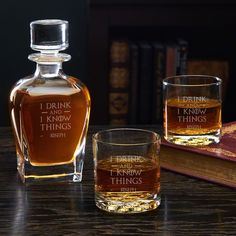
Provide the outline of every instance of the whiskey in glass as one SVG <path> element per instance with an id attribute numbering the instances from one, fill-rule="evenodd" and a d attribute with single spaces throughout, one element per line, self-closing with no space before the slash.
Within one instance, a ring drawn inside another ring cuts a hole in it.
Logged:
<path id="1" fill-rule="evenodd" d="M 164 136 L 167 141 L 177 144 L 184 145 L 191 145 L 195 146 L 200 145 L 206 145 L 219 142 L 221 137 L 221 128 L 222 124 L 221 117 L 221 80 L 217 77 L 198 75 L 184 75 L 180 76 L 170 77 L 163 80 L 164 115 Z"/>
<path id="2" fill-rule="evenodd" d="M 123 129 L 112 129 L 98 132 L 93 137 L 93 148 L 95 168 L 95 201 L 97 206 L 101 209 L 109 212 L 118 213 L 137 213 L 156 209 L 160 204 L 161 199 L 160 194 L 160 161 L 159 157 L 160 143 L 160 137 L 155 133 L 147 130 L 129 129 L 121 128 Z"/>

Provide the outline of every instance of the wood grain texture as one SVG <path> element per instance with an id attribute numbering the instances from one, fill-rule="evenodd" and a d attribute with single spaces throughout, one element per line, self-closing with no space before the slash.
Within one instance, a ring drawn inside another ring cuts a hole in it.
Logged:
<path id="1" fill-rule="evenodd" d="M 91 134 L 104 127 L 91 127 L 89 133 L 87 145 L 83 183 L 71 184 L 65 183 L 45 185 L 24 186 L 21 182 L 16 171 L 16 159 L 12 133 L 9 128 L 0 128 L 0 235 L 86 235 L 90 236 L 97 235 L 136 235 L 140 236 L 153 235 L 236 235 L 236 190 L 216 185 L 184 176 L 165 171 L 161 172 L 162 199 L 162 203 L 158 210 L 146 213 L 131 215 L 117 215 L 104 212 L 96 208 L 94 201 L 93 160 L 91 146 Z"/>

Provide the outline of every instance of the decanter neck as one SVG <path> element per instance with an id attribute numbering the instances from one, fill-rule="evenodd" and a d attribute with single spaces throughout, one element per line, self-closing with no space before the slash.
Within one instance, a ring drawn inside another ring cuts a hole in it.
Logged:
<path id="1" fill-rule="evenodd" d="M 45 64 L 37 63 L 35 74 L 36 75 L 42 77 L 48 78 L 57 77 L 59 74 L 61 70 L 62 72 L 62 63 L 60 62 L 61 63 L 49 64 Z"/>
<path id="2" fill-rule="evenodd" d="M 62 72 L 62 63 L 66 61 L 70 60 L 71 56 L 67 54 L 61 53 L 56 53 L 36 53 L 29 55 L 28 59 L 37 63 L 37 67 L 36 70 L 35 75 L 39 75 L 47 78 L 48 77 L 54 77 L 58 75 Z"/>

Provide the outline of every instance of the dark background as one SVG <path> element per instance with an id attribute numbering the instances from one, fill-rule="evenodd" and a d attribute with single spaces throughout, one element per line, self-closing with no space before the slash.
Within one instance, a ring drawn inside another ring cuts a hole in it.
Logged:
<path id="1" fill-rule="evenodd" d="M 86 55 L 86 40 L 88 25 L 88 1 L 84 0 L 71 1 L 57 0 L 47 0 L 33 1 L 27 0 L 21 1 L 5 0 L 1 2 L 0 15 L 1 29 L 0 41 L 1 49 L 0 66 L 1 70 L 0 87 L 0 126 L 4 126 L 9 125 L 8 104 L 8 98 L 10 90 L 17 80 L 30 74 L 34 73 L 35 68 L 35 64 L 27 59 L 29 54 L 33 53 L 30 47 L 30 29 L 29 25 L 31 21 L 42 19 L 61 19 L 69 21 L 69 47 L 65 52 L 71 55 L 72 57 L 71 61 L 64 63 L 64 72 L 69 75 L 72 75 L 81 79 L 86 84 Z"/>
<path id="2" fill-rule="evenodd" d="M 204 59 L 220 59 L 229 61 L 229 81 L 223 109 L 223 122 L 236 120 L 236 110 L 235 106 L 236 96 L 236 2 L 232 0 L 128 0 L 81 0 L 73 1 L 51 0 L 32 1 L 26 0 L 22 1 L 4 0 L 1 4 L 0 12 L 1 32 L 0 39 L 1 51 L 0 64 L 1 68 L 0 89 L 0 126 L 9 126 L 8 102 L 9 92 L 12 86 L 21 78 L 33 73 L 35 69 L 35 64 L 27 59 L 28 55 L 33 52 L 30 47 L 30 34 L 29 23 L 34 20 L 50 18 L 57 18 L 69 21 L 69 37 L 70 47 L 65 52 L 72 56 L 72 60 L 64 64 L 64 73 L 80 78 L 86 84 L 91 94 L 92 104 L 90 124 L 108 124 L 108 93 L 109 43 L 111 38 L 120 36 L 135 39 L 158 39 L 162 37 L 169 39 L 179 37 L 186 39 L 189 43 L 189 57 Z"/>
<path id="3" fill-rule="evenodd" d="M 229 64 L 229 75 L 226 94 L 223 106 L 223 122 L 227 122 L 236 120 L 236 110 L 235 106 L 236 100 L 236 18 L 236 2 L 232 0 L 136 0 L 91 0 L 89 9 L 90 13 L 89 42 L 89 65 L 92 69 L 88 71 L 88 83 L 91 89 L 93 102 L 91 121 L 99 124 L 103 124 L 109 121 L 107 114 L 108 106 L 108 94 L 103 92 L 108 90 L 109 52 L 109 41 L 113 38 L 125 38 L 133 40 L 172 40 L 179 37 L 185 39 L 189 44 L 189 59 L 212 60 L 226 60 Z"/>

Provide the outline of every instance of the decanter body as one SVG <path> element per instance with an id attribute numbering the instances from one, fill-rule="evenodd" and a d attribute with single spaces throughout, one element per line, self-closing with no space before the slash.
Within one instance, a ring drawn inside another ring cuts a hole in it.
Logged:
<path id="1" fill-rule="evenodd" d="M 58 53 L 58 51 L 64 49 L 68 46 L 67 37 L 68 24 L 66 21 L 54 20 L 44 20 L 31 22 L 31 47 L 42 52 L 29 55 L 29 59 L 37 63 L 35 74 L 22 79 L 18 81 L 12 90 L 10 96 L 10 109 L 11 117 L 15 138 L 17 158 L 17 168 L 24 182 L 38 181 L 62 181 L 67 180 L 77 182 L 82 181 L 82 176 L 86 137 L 88 126 L 90 110 L 90 98 L 89 93 L 85 85 L 79 80 L 63 73 L 62 66 L 62 62 L 70 59 L 70 55 Z M 45 37 L 40 36 L 41 31 L 50 35 L 45 42 Z M 54 31 L 54 35 L 48 30 Z"/>

